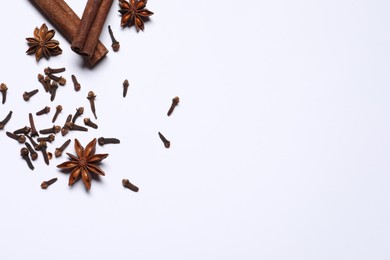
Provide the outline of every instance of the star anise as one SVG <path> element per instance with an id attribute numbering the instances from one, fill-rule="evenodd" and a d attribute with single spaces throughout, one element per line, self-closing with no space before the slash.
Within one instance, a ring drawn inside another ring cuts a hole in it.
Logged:
<path id="1" fill-rule="evenodd" d="M 104 171 L 97 165 L 104 159 L 109 155 L 107 154 L 95 154 L 96 143 L 97 141 L 95 137 L 84 149 L 81 145 L 77 139 L 75 139 L 75 149 L 77 157 L 69 153 L 66 154 L 70 157 L 70 161 L 65 162 L 57 166 L 57 167 L 66 171 L 71 171 L 68 185 L 71 186 L 79 179 L 80 175 L 88 191 L 91 187 L 91 173 L 97 174 L 103 176 L 105 175 Z"/>
<path id="2" fill-rule="evenodd" d="M 59 41 L 51 39 L 55 36 L 55 30 L 49 30 L 45 23 L 39 28 L 39 30 L 37 26 L 34 31 L 34 37 L 26 38 L 27 42 L 30 47 L 26 52 L 28 54 L 35 54 L 36 61 L 38 61 L 44 56 L 47 60 L 51 56 L 55 56 L 60 54 L 63 52 L 59 46 Z"/>
<path id="3" fill-rule="evenodd" d="M 129 26 L 129 27 L 134 24 L 138 33 L 139 30 L 144 30 L 144 19 L 154 14 L 153 13 L 147 9 L 145 9 L 146 3 L 147 5 L 147 0 L 131 0 L 128 2 L 124 0 L 119 0 L 119 5 L 121 9 L 117 10 L 121 13 L 122 16 L 121 21 L 121 27 L 124 27 Z"/>

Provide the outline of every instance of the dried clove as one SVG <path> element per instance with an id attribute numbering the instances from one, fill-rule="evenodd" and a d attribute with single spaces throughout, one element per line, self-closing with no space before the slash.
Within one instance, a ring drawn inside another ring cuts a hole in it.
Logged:
<path id="1" fill-rule="evenodd" d="M 22 149 L 21 147 L 20 154 L 22 157 L 26 162 L 28 166 L 31 170 L 34 170 L 34 167 L 29 157 L 29 150 L 25 147 L 23 147 Z"/>
<path id="2" fill-rule="evenodd" d="M 50 100 L 53 101 L 54 101 L 56 94 L 56 92 L 58 88 L 58 84 L 54 81 L 53 81 L 50 86 L 50 91 L 49 91 L 51 95 Z"/>
<path id="3" fill-rule="evenodd" d="M 44 158 L 45 163 L 48 165 L 49 165 L 49 160 L 46 149 L 47 149 L 47 143 L 44 141 L 40 141 L 38 145 L 34 148 L 37 150 L 41 151 Z"/>
<path id="4" fill-rule="evenodd" d="M 34 149 L 38 150 L 36 149 L 38 145 L 31 136 L 26 134 L 25 136 L 29 139 L 32 144 L 32 145 L 34 148 Z"/>
<path id="5" fill-rule="evenodd" d="M 25 143 L 26 139 L 27 138 L 23 135 L 17 135 L 11 132 L 8 132 L 7 130 L 6 135 L 9 137 L 13 139 L 18 141 L 18 142 L 22 144 Z"/>
<path id="6" fill-rule="evenodd" d="M 53 134 L 48 135 L 50 136 L 45 137 L 41 137 L 37 138 L 38 143 L 39 142 L 43 142 L 42 141 L 51 143 L 51 142 L 55 140 L 55 135 Z"/>
<path id="7" fill-rule="evenodd" d="M 37 130 L 36 129 L 32 113 L 29 113 L 29 120 L 31 129 L 30 134 L 31 132 L 31 137 L 39 136 L 39 134 Z"/>
<path id="8" fill-rule="evenodd" d="M 43 189 L 46 189 L 51 185 L 57 181 L 57 178 L 53 178 L 47 181 L 43 181 L 41 185 L 42 190 Z"/>
<path id="9" fill-rule="evenodd" d="M 6 101 L 6 97 L 8 88 L 6 84 L 2 83 L 0 85 L 0 91 L 2 94 L 2 103 L 3 105 Z"/>
<path id="10" fill-rule="evenodd" d="M 59 85 L 64 86 L 66 84 L 66 80 L 65 78 L 61 76 L 59 77 L 55 75 L 51 74 L 48 74 L 48 77 L 52 80 L 58 83 Z"/>
<path id="11" fill-rule="evenodd" d="M 66 119 L 66 121 L 64 125 L 61 130 L 62 137 L 63 136 L 65 136 L 69 131 L 68 123 L 70 123 L 72 119 L 72 115 L 70 114 L 69 114 Z"/>
<path id="12" fill-rule="evenodd" d="M 37 112 L 36 113 L 37 117 L 38 116 L 49 113 L 50 111 L 50 107 L 47 106 L 46 105 L 43 109 Z"/>
<path id="13" fill-rule="evenodd" d="M 84 111 L 84 107 L 78 107 L 80 108 L 76 109 L 76 112 L 74 116 L 73 115 L 72 123 L 75 123 L 78 117 L 82 115 Z"/>
<path id="14" fill-rule="evenodd" d="M 175 108 L 178 104 L 180 100 L 178 96 L 177 96 L 173 98 L 172 101 L 171 107 L 169 109 L 167 113 L 168 116 L 170 116 L 174 110 Z"/>
<path id="15" fill-rule="evenodd" d="M 30 101 L 28 100 L 37 93 L 38 93 L 39 90 L 37 89 L 35 89 L 29 92 L 27 92 L 25 91 L 23 95 L 23 99 L 26 101 Z"/>
<path id="16" fill-rule="evenodd" d="M 75 91 L 79 91 L 81 88 L 81 86 L 77 79 L 75 75 L 71 75 L 71 78 L 73 82 Z"/>
<path id="17" fill-rule="evenodd" d="M 158 134 L 160 138 L 164 144 L 165 147 L 168 148 L 170 147 L 170 141 L 168 141 L 159 131 Z"/>
<path id="18" fill-rule="evenodd" d="M 25 134 L 25 135 L 29 133 L 31 130 L 31 128 L 27 126 L 24 127 L 19 129 L 18 129 L 13 132 L 15 134 Z"/>
<path id="19" fill-rule="evenodd" d="M 38 155 L 30 144 L 26 141 L 25 144 L 30 153 L 31 158 L 34 162 L 38 157 Z"/>
<path id="20" fill-rule="evenodd" d="M 95 129 L 99 128 L 98 127 L 98 125 L 91 121 L 90 118 L 84 118 L 84 124 Z"/>
<path id="21" fill-rule="evenodd" d="M 135 192 L 138 192 L 139 190 L 139 188 L 133 184 L 131 183 L 130 182 L 128 179 L 123 179 L 122 181 L 122 185 L 127 188 Z"/>
<path id="22" fill-rule="evenodd" d="M 90 102 L 91 110 L 95 118 L 96 119 L 97 119 L 95 105 L 95 100 L 96 96 L 94 92 L 93 91 L 89 91 L 88 94 L 87 98 Z"/>
<path id="23" fill-rule="evenodd" d="M 67 122 L 66 124 L 69 130 L 82 131 L 88 131 L 88 129 L 82 126 L 74 124 L 73 122 Z"/>
<path id="24" fill-rule="evenodd" d="M 43 129 L 38 132 L 41 134 L 58 134 L 56 133 L 60 132 L 61 128 L 60 126 L 53 125 L 53 127 L 47 129 Z"/>
<path id="25" fill-rule="evenodd" d="M 62 110 L 63 109 L 61 105 L 57 105 L 59 106 L 56 106 L 56 111 L 53 117 L 52 122 L 53 124 L 55 122 L 59 114 Z"/>
<path id="26" fill-rule="evenodd" d="M 120 43 L 116 40 L 114 36 L 110 25 L 108 25 L 108 29 L 110 37 L 112 41 L 112 45 L 111 46 L 112 48 L 115 52 L 119 50 L 120 46 Z"/>
<path id="27" fill-rule="evenodd" d="M 4 129 L 5 125 L 8 123 L 12 116 L 12 113 L 14 112 L 10 111 L 5 118 L 1 121 L 0 122 L 0 129 Z"/>
<path id="28" fill-rule="evenodd" d="M 40 74 L 39 73 L 37 77 L 38 79 L 38 80 L 42 85 L 46 93 L 47 92 L 49 91 L 50 83 L 48 84 L 45 80 L 45 79 L 44 75 Z M 49 80 L 50 82 L 50 79 Z"/>
<path id="29" fill-rule="evenodd" d="M 55 157 L 57 157 L 61 156 L 63 152 L 67 147 L 70 144 L 71 140 L 72 139 L 68 139 L 63 145 L 55 149 L 55 153 L 54 151 Z"/>
<path id="30" fill-rule="evenodd" d="M 109 144 L 119 144 L 120 142 L 120 140 L 116 138 L 108 138 L 101 137 L 97 139 L 99 140 L 98 141 L 99 145 L 104 146 L 102 145 Z"/>
<path id="31" fill-rule="evenodd" d="M 127 79 L 125 79 L 123 83 L 123 97 L 126 97 L 128 91 L 129 83 Z"/>
<path id="32" fill-rule="evenodd" d="M 45 76 L 44 81 L 46 85 L 47 89 L 46 93 L 47 92 L 50 92 L 51 83 L 51 79 L 47 76 Z"/>
<path id="33" fill-rule="evenodd" d="M 61 73 L 65 71 L 66 69 L 65 67 L 59 68 L 52 68 L 48 67 L 44 69 L 44 73 L 47 75 L 52 74 Z"/>

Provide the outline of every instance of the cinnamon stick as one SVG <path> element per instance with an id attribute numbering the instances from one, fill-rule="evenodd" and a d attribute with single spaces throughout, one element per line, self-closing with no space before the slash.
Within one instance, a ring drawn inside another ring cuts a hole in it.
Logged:
<path id="1" fill-rule="evenodd" d="M 83 53 L 89 57 L 91 57 L 92 56 L 97 44 L 99 41 L 99 37 L 101 33 L 107 16 L 111 8 L 113 1 L 114 0 L 102 0 L 101 4 L 96 15 L 94 22 L 91 27 L 86 41 L 83 49 Z"/>
<path id="2" fill-rule="evenodd" d="M 79 54 L 84 55 L 83 50 L 86 41 L 88 37 L 89 32 L 94 21 L 102 1 L 100 0 L 88 0 L 83 13 L 78 31 L 75 36 L 71 44 L 71 46 L 72 50 Z"/>
<path id="3" fill-rule="evenodd" d="M 64 0 L 29 0 L 35 4 L 35 5 L 52 23 L 65 38 L 70 42 L 72 42 L 77 32 L 80 25 L 80 19 L 74 11 L 68 6 Z M 100 60 L 105 57 L 109 50 L 99 41 L 97 44 L 92 56 L 86 59 L 90 66 L 94 66 Z"/>

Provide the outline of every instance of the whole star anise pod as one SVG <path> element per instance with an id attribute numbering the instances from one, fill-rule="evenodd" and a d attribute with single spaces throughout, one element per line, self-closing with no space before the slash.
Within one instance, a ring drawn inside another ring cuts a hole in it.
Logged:
<path id="1" fill-rule="evenodd" d="M 75 139 L 75 149 L 77 157 L 69 153 L 66 154 L 70 157 L 70 161 L 65 162 L 57 166 L 57 167 L 66 171 L 71 171 L 68 185 L 71 186 L 81 177 L 88 191 L 91 187 L 91 175 L 92 173 L 104 176 L 105 174 L 98 165 L 100 162 L 108 156 L 108 154 L 95 154 L 96 142 L 97 142 L 96 138 L 86 145 L 85 150 L 81 145 L 77 139 Z"/>
<path id="2" fill-rule="evenodd" d="M 147 5 L 147 0 L 130 0 L 130 2 L 128 2 L 124 0 L 119 0 L 119 5 L 121 9 L 117 11 L 119 11 L 122 15 L 121 22 L 121 27 L 124 27 L 129 26 L 129 27 L 134 24 L 138 33 L 139 30 L 144 30 L 144 23 L 143 19 L 144 19 L 154 14 L 153 13 L 147 9 L 145 9 L 146 3 Z"/>
<path id="3" fill-rule="evenodd" d="M 34 31 L 34 37 L 26 38 L 27 44 L 31 47 L 25 52 L 28 54 L 35 54 L 36 61 L 38 61 L 44 56 L 47 60 L 51 56 L 55 56 L 61 54 L 63 50 L 59 46 L 59 41 L 51 39 L 55 36 L 55 30 L 49 30 L 44 22 L 40 28 L 36 27 Z"/>

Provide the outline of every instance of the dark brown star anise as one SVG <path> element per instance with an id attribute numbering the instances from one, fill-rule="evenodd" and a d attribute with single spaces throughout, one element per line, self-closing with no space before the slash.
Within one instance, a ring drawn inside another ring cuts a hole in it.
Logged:
<path id="1" fill-rule="evenodd" d="M 129 27 L 134 24 L 138 33 L 139 30 L 144 30 L 144 23 L 143 19 L 144 19 L 154 14 L 152 12 L 147 9 L 145 9 L 146 3 L 147 5 L 147 0 L 131 0 L 128 2 L 124 0 L 119 0 L 119 5 L 121 9 L 117 11 L 119 11 L 122 15 L 121 22 L 121 27 L 124 27 L 129 26 Z"/>
<path id="2" fill-rule="evenodd" d="M 36 61 L 38 61 L 44 56 L 47 60 L 51 56 L 55 56 L 60 54 L 63 52 L 59 46 L 59 41 L 51 39 L 55 36 L 55 30 L 49 30 L 45 23 L 39 28 L 39 30 L 37 26 L 34 31 L 34 37 L 26 38 L 27 42 L 30 47 L 26 52 L 28 54 L 35 54 Z"/>
<path id="3" fill-rule="evenodd" d="M 71 171 L 68 185 L 71 186 L 79 179 L 80 175 L 88 191 L 91 187 L 91 173 L 97 174 L 103 176 L 105 175 L 103 170 L 97 165 L 104 159 L 109 155 L 107 154 L 95 154 L 96 143 L 97 141 L 95 137 L 84 149 L 81 145 L 77 139 L 75 139 L 75 149 L 77 157 L 69 153 L 66 154 L 70 157 L 70 161 L 65 162 L 57 166 L 57 167 L 66 171 Z"/>

